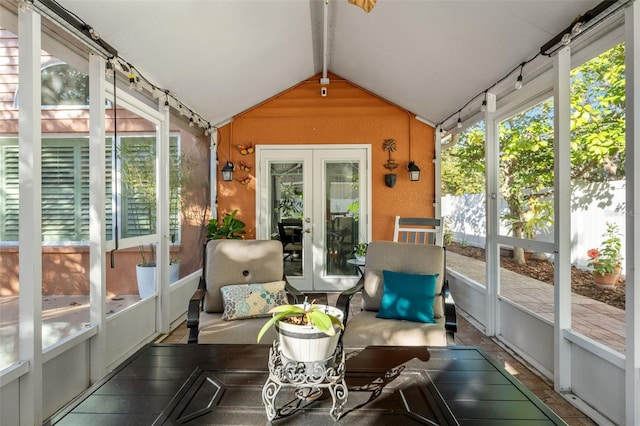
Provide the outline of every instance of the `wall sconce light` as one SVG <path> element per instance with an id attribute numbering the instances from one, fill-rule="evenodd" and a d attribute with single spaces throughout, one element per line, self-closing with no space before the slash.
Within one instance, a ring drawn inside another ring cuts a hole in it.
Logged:
<path id="1" fill-rule="evenodd" d="M 225 165 L 221 170 L 223 181 L 232 181 L 233 179 L 233 173 L 235 169 L 235 167 L 233 163 L 229 161 L 227 161 Z"/>
<path id="2" fill-rule="evenodd" d="M 409 161 L 408 165 L 407 163 L 407 168 L 409 173 L 410 181 L 419 181 L 420 175 L 420 168 L 413 161 Z"/>

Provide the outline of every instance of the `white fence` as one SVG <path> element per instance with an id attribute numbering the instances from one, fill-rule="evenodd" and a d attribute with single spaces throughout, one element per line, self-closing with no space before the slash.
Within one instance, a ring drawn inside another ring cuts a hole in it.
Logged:
<path id="1" fill-rule="evenodd" d="M 624 258 L 625 248 L 625 181 L 611 181 L 602 183 L 580 184 L 574 185 L 571 198 L 571 262 L 578 268 L 587 270 L 588 258 L 586 254 L 588 249 L 600 247 L 606 227 L 607 222 L 617 224 L 622 235 L 622 253 Z M 485 194 L 472 194 L 459 196 L 443 196 L 442 201 L 442 216 L 446 225 L 453 233 L 456 242 L 478 247 L 485 247 Z M 553 232 L 540 235 L 536 239 L 544 241 L 553 242 Z M 499 231 L 503 235 L 509 235 L 509 229 L 501 222 Z M 506 212 L 506 203 L 503 202 L 501 212 Z M 625 268 L 625 261 L 623 260 L 623 273 Z"/>

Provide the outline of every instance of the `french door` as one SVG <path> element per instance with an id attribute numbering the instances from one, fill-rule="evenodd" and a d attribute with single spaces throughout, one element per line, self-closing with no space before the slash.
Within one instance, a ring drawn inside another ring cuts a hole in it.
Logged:
<path id="1" fill-rule="evenodd" d="M 341 291 L 355 284 L 359 277 L 357 268 L 348 262 L 353 257 L 353 246 L 359 242 L 368 242 L 370 209 L 368 192 L 370 147 L 360 145 L 316 146 L 256 146 L 256 158 L 258 166 L 258 182 L 256 194 L 257 217 L 256 234 L 258 239 L 279 239 L 284 243 L 285 254 L 284 258 L 285 272 L 291 284 L 303 291 Z"/>

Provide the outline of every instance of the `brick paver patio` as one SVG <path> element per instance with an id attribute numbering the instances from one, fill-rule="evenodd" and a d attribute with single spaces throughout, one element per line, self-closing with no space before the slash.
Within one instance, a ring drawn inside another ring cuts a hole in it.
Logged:
<path id="1" fill-rule="evenodd" d="M 610 347 L 614 350 L 625 353 L 625 311 L 592 299 L 572 293 L 572 329 L 584 335 Z M 500 272 L 501 276 L 501 296 L 519 305 L 552 322 L 554 309 L 554 289 L 552 285 L 524 276 L 503 268 Z M 447 252 L 447 264 L 449 268 L 469 277 L 481 284 L 485 285 L 485 262 L 459 255 L 455 253 Z"/>

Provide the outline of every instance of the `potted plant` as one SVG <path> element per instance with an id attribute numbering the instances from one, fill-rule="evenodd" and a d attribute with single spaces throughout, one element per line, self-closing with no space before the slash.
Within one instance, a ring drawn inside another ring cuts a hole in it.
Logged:
<path id="1" fill-rule="evenodd" d="M 280 218 L 301 218 L 303 206 L 302 199 L 302 190 L 298 185 L 291 183 L 283 183 L 281 186 L 281 191 L 280 198 L 278 201 L 278 207 L 280 214 Z"/>
<path id="2" fill-rule="evenodd" d="M 140 298 L 144 299 L 154 294 L 156 287 L 156 273 L 155 246 L 154 244 L 149 244 L 149 256 L 148 259 L 144 246 L 139 246 L 139 250 L 142 260 L 140 263 L 136 264 L 136 276 Z M 178 282 L 180 270 L 180 260 L 175 258 L 170 258 L 169 269 L 169 283 Z"/>
<path id="3" fill-rule="evenodd" d="M 454 233 L 446 217 L 444 223 L 443 239 L 445 246 L 449 246 L 453 244 L 454 238 Z"/>
<path id="4" fill-rule="evenodd" d="M 220 223 L 215 219 L 210 220 L 207 227 L 208 230 L 207 239 L 241 239 L 246 232 L 243 228 L 246 226 L 244 222 L 236 218 L 238 210 L 236 209 L 230 214 L 225 215 L 225 216 Z"/>
<path id="5" fill-rule="evenodd" d="M 593 248 L 587 251 L 589 259 L 588 265 L 593 267 L 593 280 L 595 285 L 604 288 L 614 288 L 620 278 L 622 257 L 621 254 L 621 235 L 616 224 L 606 222 L 607 229 L 603 236 L 603 240 L 599 249 Z"/>
<path id="6" fill-rule="evenodd" d="M 365 260 L 368 244 L 366 243 L 361 243 L 363 242 L 356 244 L 354 248 L 355 259 L 361 262 Z"/>
<path id="7" fill-rule="evenodd" d="M 539 233 L 549 232 L 553 225 L 553 211 L 549 201 L 541 200 L 537 197 L 531 196 L 524 207 L 517 214 L 504 214 L 503 219 L 510 228 L 513 235 L 518 238 L 524 237 L 529 240 L 536 240 Z M 514 259 L 517 260 L 517 256 L 522 256 L 522 263 L 533 256 L 533 252 L 524 249 L 520 247 L 514 247 Z"/>
<path id="8" fill-rule="evenodd" d="M 313 362 L 326 360 L 335 352 L 340 334 L 344 327 L 342 322 L 343 314 L 339 309 L 326 305 L 317 305 L 312 302 L 308 303 L 306 298 L 304 304 L 290 305 L 281 305 L 270 310 L 273 315 L 264 325 L 257 335 L 258 343 L 270 326 L 275 326 L 278 331 L 281 352 L 285 358 L 300 362 Z"/>

